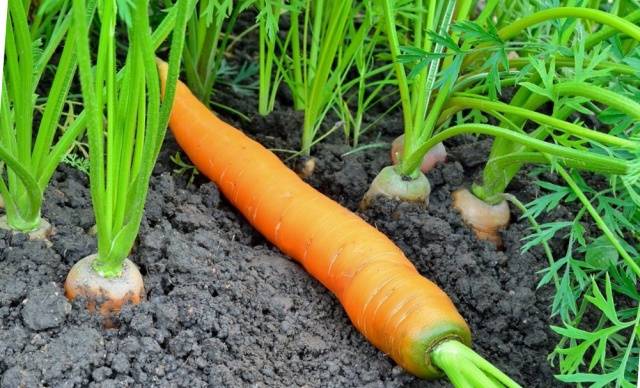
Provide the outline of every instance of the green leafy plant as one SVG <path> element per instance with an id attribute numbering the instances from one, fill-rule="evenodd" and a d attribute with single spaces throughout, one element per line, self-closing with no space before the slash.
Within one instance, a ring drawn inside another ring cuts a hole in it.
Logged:
<path id="1" fill-rule="evenodd" d="M 82 89 L 87 117 L 88 129 L 91 195 L 96 219 L 98 246 L 98 255 L 92 267 L 100 276 L 108 278 L 118 277 L 123 270 L 122 263 L 129 254 L 137 235 L 142 217 L 151 174 L 163 141 L 174 94 L 184 40 L 184 29 L 194 1 L 185 0 L 177 1 L 169 63 L 169 75 L 161 104 L 160 84 L 154 51 L 166 34 L 163 25 L 151 36 L 147 10 L 149 1 L 116 5 L 115 1 L 98 2 L 100 30 L 95 71 L 92 71 L 92 60 L 85 3 L 81 0 L 75 0 L 73 4 L 74 16 L 74 29 L 77 33 L 77 51 Z M 130 41 L 125 63 L 120 72 L 116 69 L 114 32 L 118 23 L 118 13 L 131 16 L 130 20 L 123 17 Z"/>
<path id="2" fill-rule="evenodd" d="M 291 7 L 283 0 L 256 0 L 256 6 L 259 12 L 257 18 L 259 29 L 259 89 L 258 110 L 261 115 L 266 115 L 273 111 L 275 102 L 276 94 L 282 78 L 280 72 L 276 72 L 275 66 L 277 57 L 279 22 L 282 13 L 283 13 Z"/>
<path id="3" fill-rule="evenodd" d="M 474 226 L 479 237 L 489 234 L 487 238 L 499 244 L 498 229 L 508 222 L 508 210 L 503 201 L 504 190 L 517 171 L 526 163 L 548 163 L 552 160 L 559 160 L 566 166 L 603 173 L 625 175 L 636 170 L 631 160 L 639 146 L 638 142 L 623 136 L 599 132 L 566 120 L 575 112 L 584 114 L 595 103 L 605 104 L 618 111 L 637 117 L 638 102 L 623 95 L 607 90 L 591 79 L 597 79 L 605 70 L 629 74 L 632 67 L 624 65 L 608 68 L 597 46 L 592 42 L 577 45 L 578 52 L 572 62 L 564 57 L 560 58 L 563 67 L 573 67 L 575 72 L 565 79 L 560 78 L 556 70 L 557 62 L 551 53 L 560 50 L 561 55 L 571 55 L 571 49 L 560 49 L 562 42 L 537 43 L 509 42 L 530 27 L 546 21 L 569 16 L 598 21 L 632 37 L 638 36 L 638 27 L 621 18 L 596 10 L 569 7 L 540 11 L 498 30 L 487 20 L 487 28 L 470 21 L 460 21 L 452 26 L 453 35 L 437 34 L 432 37 L 448 47 L 452 63 L 458 63 L 463 72 L 467 69 L 480 69 L 464 73 L 451 87 L 452 92 L 445 95 L 438 93 L 435 101 L 443 100 L 441 111 L 435 120 L 436 132 L 419 141 L 419 146 L 412 152 L 406 144 L 398 169 L 401 174 L 417 170 L 427 152 L 438 143 L 450 137 L 466 133 L 479 133 L 495 137 L 491 154 L 483 173 L 483 180 L 472 188 L 473 196 L 458 192 L 454 194 L 454 205 L 462 214 L 466 221 Z M 477 114 L 468 115 L 472 123 L 459 124 L 466 117 L 457 115 L 458 126 L 448 125 L 455 114 L 465 110 L 471 110 L 492 116 L 498 121 L 498 125 L 488 125 L 480 121 Z M 438 50 L 429 53 L 413 48 L 414 54 L 411 58 L 418 68 L 433 64 L 440 56 Z M 483 220 L 472 220 L 469 211 L 484 204 L 498 206 L 490 211 L 507 214 L 498 216 L 494 213 Z M 527 64 L 517 71 L 511 69 L 508 54 L 512 50 L 529 56 Z M 508 105 L 495 100 L 503 85 L 520 85 Z M 401 196 L 388 188 L 391 181 L 387 177 L 392 173 L 388 170 L 381 177 L 385 185 L 383 192 Z M 550 115 L 536 111 L 549 102 L 554 103 L 554 110 Z M 594 56 L 587 61 L 584 54 L 591 43 Z M 550 58 L 548 67 L 538 56 Z M 451 72 L 449 68 L 443 71 L 442 77 Z M 488 218 L 494 218 L 493 225 L 487 224 Z M 456 44 L 456 38 L 462 39 L 462 45 Z M 527 132 L 530 125 L 538 129 Z M 603 146 L 609 151 L 601 152 Z"/>
<path id="4" fill-rule="evenodd" d="M 295 109 L 304 110 L 300 155 L 310 157 L 312 147 L 331 131 L 322 133 L 322 125 L 325 117 L 330 110 L 338 107 L 341 94 L 345 92 L 343 87 L 345 78 L 372 27 L 369 4 L 355 1 L 319 0 L 315 1 L 302 0 L 286 4 L 280 2 L 267 2 L 262 6 L 259 21 L 261 29 L 260 104 L 260 112 L 264 114 L 272 109 L 275 98 L 275 93 L 280 82 L 284 81 L 291 91 Z M 278 36 L 278 22 L 280 13 L 286 10 L 289 16 L 290 27 L 285 37 Z M 280 50 L 277 56 L 276 47 Z"/>
<path id="5" fill-rule="evenodd" d="M 57 13 L 47 13 L 46 19 L 53 23 L 50 37 L 44 42 L 35 30 L 30 29 L 27 18 L 29 11 L 24 2 L 12 1 L 8 6 L 6 45 L 6 59 L 4 69 L 4 81 L 0 106 L 0 159 L 5 167 L 0 169 L 0 193 L 5 203 L 6 223 L 10 229 L 26 232 L 34 231 L 41 226 L 41 210 L 44 192 L 56 168 L 63 159 L 77 138 L 84 130 L 85 114 L 80 114 L 56 140 L 58 129 L 77 65 L 75 50 L 77 31 L 70 29 L 71 16 L 66 7 L 61 7 Z M 56 64 L 56 70 L 48 90 L 47 101 L 42 112 L 36 111 L 39 89 L 48 66 L 54 63 L 54 53 L 59 50 L 60 54 Z M 33 69 L 32 73 L 25 74 L 25 69 Z"/>
<path id="6" fill-rule="evenodd" d="M 409 201 L 426 202 L 430 191 L 429 183 L 419 167 L 426 151 L 421 151 L 420 162 L 415 165 L 413 156 L 418 154 L 418 148 L 428 140 L 435 131 L 441 111 L 461 68 L 461 58 L 446 55 L 447 50 L 459 51 L 455 38 L 449 38 L 448 33 L 454 19 L 461 21 L 468 18 L 472 7 L 473 1 L 449 1 L 425 3 L 421 1 L 380 0 L 378 3 L 382 10 L 382 24 L 388 43 L 400 97 L 404 130 L 401 150 L 392 150 L 392 155 L 397 157 L 397 166 L 384 168 L 373 181 L 363 201 L 365 206 L 374 198 L 380 195 Z"/>
<path id="7" fill-rule="evenodd" d="M 640 273 L 639 246 L 637 237 L 639 210 L 636 188 L 637 176 L 632 186 L 612 184 L 596 190 L 578 173 L 556 165 L 556 170 L 567 186 L 539 182 L 545 193 L 528 205 L 527 215 L 537 216 L 548 209 L 553 209 L 560 203 L 582 205 L 573 220 L 541 224 L 541 230 L 529 236 L 523 250 L 539 244 L 546 244 L 559 233 L 566 232 L 567 244 L 566 253 L 550 261 L 550 266 L 541 272 L 540 287 L 551 284 L 556 288 L 551 313 L 562 317 L 562 325 L 551 328 L 562 337 L 549 359 L 559 365 L 558 379 L 565 382 L 586 385 L 631 387 L 637 378 L 640 347 L 638 340 L 639 308 L 640 295 L 637 284 Z M 597 232 L 589 232 L 586 225 L 590 218 L 594 221 Z"/>
<path id="8" fill-rule="evenodd" d="M 191 185 L 199 174 L 199 172 L 195 166 L 183 160 L 180 152 L 176 152 L 175 154 L 170 157 L 170 159 L 177 167 L 172 171 L 179 175 L 189 176 L 187 182 Z"/>
<path id="9" fill-rule="evenodd" d="M 80 171 L 86 175 L 89 175 L 89 171 L 90 165 L 88 159 L 73 153 L 68 153 L 62 161 L 64 163 Z"/>
<path id="10" fill-rule="evenodd" d="M 604 61 L 606 54 L 596 45 L 591 57 L 587 57 L 587 46 L 593 45 L 593 41 L 588 44 L 584 43 L 584 34 L 574 23 L 574 30 L 579 33 L 574 50 L 566 49 L 560 51 L 573 57 L 573 61 L 560 58 L 558 62 L 553 54 L 548 68 L 541 58 L 546 52 L 528 58 L 526 66 L 532 70 L 529 74 L 522 72 L 510 81 L 520 85 L 509 105 L 524 109 L 516 113 L 502 110 L 505 116 L 501 118 L 501 125 L 514 124 L 520 132 L 525 122 L 531 118 L 531 113 L 550 101 L 554 103 L 553 117 L 564 122 L 573 112 L 586 113 L 591 112 L 585 106 L 595 102 L 607 105 L 633 117 L 638 117 L 638 104 L 630 98 L 604 89 L 600 80 L 603 74 L 622 71 L 628 73 L 631 68 L 624 66 L 610 66 Z M 500 201 L 500 195 L 523 163 L 512 163 L 501 171 L 497 171 L 504 166 L 504 158 L 525 151 L 521 146 L 503 138 L 499 138 L 494 142 L 488 164 L 484 171 L 483 183 L 473 187 L 473 194 L 488 202 Z M 562 16 L 567 14 L 600 21 L 616 28 L 623 32 L 638 36 L 640 29 L 620 18 L 595 10 L 564 8 L 540 11 L 534 14 L 516 26 L 512 25 L 500 31 L 500 35 L 495 37 L 495 52 L 504 53 L 509 49 L 503 38 L 515 35 L 518 28 L 530 26 L 536 22 Z M 639 148 L 637 142 L 622 139 L 617 142 L 607 143 L 602 139 L 592 139 L 610 145 L 634 150 Z M 574 139 L 552 135 L 554 140 L 561 144 L 581 149 L 581 142 Z M 541 126 L 531 134 L 538 139 L 546 139 L 550 133 L 546 126 Z M 561 67 L 569 66 L 574 73 L 562 80 L 556 72 L 556 66 Z M 488 76 L 487 80 L 488 88 L 500 87 L 493 81 L 496 77 Z M 569 35 L 560 34 L 556 47 L 563 44 Z M 489 73 L 498 74 L 498 68 L 494 65 Z M 531 48 L 524 46 L 526 55 Z M 523 76 L 529 79 L 519 81 Z M 476 51 L 471 57 L 479 55 Z"/>
<path id="11" fill-rule="evenodd" d="M 187 84 L 196 96 L 202 101 L 208 104 L 211 99 L 217 79 L 224 64 L 224 57 L 232 37 L 232 32 L 240 14 L 253 4 L 254 0 L 235 1 L 231 0 L 199 0 L 195 11 L 187 24 L 186 37 L 183 60 Z"/>
<path id="12" fill-rule="evenodd" d="M 393 104 L 384 112 L 378 115 L 370 122 L 365 122 L 365 116 L 379 104 L 384 101 L 390 99 L 398 93 L 393 78 L 393 64 L 379 65 L 378 57 L 384 56 L 385 39 L 379 22 L 374 24 L 365 40 L 355 53 L 349 76 L 340 85 L 335 109 L 341 121 L 347 143 L 351 143 L 354 149 L 358 149 L 361 136 L 399 106 L 399 102 Z M 362 14 L 374 21 L 378 16 L 373 2 L 365 2 L 364 6 L 368 9 Z M 396 89 L 390 92 L 386 89 Z"/>

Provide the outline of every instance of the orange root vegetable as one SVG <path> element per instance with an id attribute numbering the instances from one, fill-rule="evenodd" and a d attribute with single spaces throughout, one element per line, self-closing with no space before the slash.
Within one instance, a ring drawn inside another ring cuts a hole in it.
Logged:
<path id="1" fill-rule="evenodd" d="M 210 112 L 183 84 L 179 83 L 169 124 L 177 141 L 198 169 L 216 183 L 225 195 L 251 223 L 259 231 L 286 254 L 292 257 L 319 281 L 336 295 L 356 328 L 372 343 L 411 373 L 424 378 L 438 378 L 443 372 L 433 364 L 430 354 L 435 347 L 450 340 L 470 344 L 469 328 L 447 295 L 435 284 L 421 276 L 399 248 L 384 235 L 356 215 L 320 193 L 304 182 L 271 152 Z M 166 77 L 166 65 L 160 64 L 161 79 Z"/>
<path id="2" fill-rule="evenodd" d="M 420 169 L 424 174 L 431 170 L 439 163 L 446 161 L 447 151 L 442 143 L 439 143 L 428 151 L 424 157 Z M 404 135 L 401 135 L 392 142 L 391 149 L 391 159 L 393 164 L 397 165 L 404 148 Z"/>
<path id="3" fill-rule="evenodd" d="M 53 226 L 49 222 L 42 218 L 40 220 L 40 226 L 36 229 L 30 232 L 26 232 L 30 240 L 35 241 L 48 241 L 48 238 L 54 233 Z M 8 224 L 6 215 L 5 216 L 0 217 L 0 229 L 9 230 L 13 230 Z"/>
<path id="4" fill-rule="evenodd" d="M 468 189 L 461 189 L 453 192 L 453 207 L 459 211 L 465 223 L 470 225 L 479 239 L 491 241 L 498 247 L 502 245 L 502 241 L 499 232 L 509 224 L 510 218 L 510 213 L 507 201 L 503 201 L 495 205 L 488 204 L 474 195 Z"/>
<path id="5" fill-rule="evenodd" d="M 67 276 L 64 287 L 66 297 L 70 300 L 80 297 L 86 298 L 88 311 L 93 311 L 97 308 L 102 316 L 107 318 L 118 313 L 125 303 L 138 304 L 144 297 L 144 288 L 142 276 L 137 266 L 126 258 L 121 276 L 113 278 L 103 277 L 94 270 L 93 263 L 98 255 L 94 254 L 80 260 L 72 267 Z"/>
<path id="6" fill-rule="evenodd" d="M 361 208 L 367 208 L 375 198 L 381 196 L 401 201 L 418 203 L 427 207 L 431 190 L 429 181 L 423 173 L 419 173 L 417 177 L 413 179 L 408 179 L 400 175 L 393 166 L 389 166 L 382 169 L 371 184 L 369 190 L 366 192 L 360 205 Z"/>

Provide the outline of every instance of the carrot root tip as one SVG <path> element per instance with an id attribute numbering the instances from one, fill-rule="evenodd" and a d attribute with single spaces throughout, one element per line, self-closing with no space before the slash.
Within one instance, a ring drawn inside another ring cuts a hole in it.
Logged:
<path id="1" fill-rule="evenodd" d="M 316 158 L 312 157 L 301 157 L 296 163 L 295 169 L 299 177 L 303 179 L 307 179 L 312 176 L 315 170 L 316 166 Z"/>
<path id="2" fill-rule="evenodd" d="M 43 241 L 48 242 L 49 237 L 54 234 L 54 227 L 46 220 L 40 217 L 39 226 L 35 229 L 29 232 L 25 232 L 28 236 L 29 240 L 34 241 Z M 0 229 L 8 230 L 13 231 L 14 229 L 10 227 L 8 223 L 7 216 L 5 215 L 0 218 Z"/>
<path id="3" fill-rule="evenodd" d="M 453 192 L 453 206 L 461 215 L 463 221 L 471 227 L 479 239 L 493 242 L 498 247 L 502 247 L 502 240 L 499 232 L 508 226 L 510 219 L 510 213 L 507 201 L 503 201 L 495 205 L 491 205 L 483 201 L 474 195 L 467 189 L 461 189 Z"/>
<path id="4" fill-rule="evenodd" d="M 428 179 L 423 173 L 419 173 L 416 179 L 408 179 L 399 174 L 393 166 L 389 166 L 382 169 L 371 184 L 360 205 L 363 208 L 368 208 L 374 199 L 381 196 L 399 201 L 411 202 L 418 203 L 428 207 L 429 196 L 431 189 Z"/>
<path id="5" fill-rule="evenodd" d="M 423 173 L 427 173 L 435 167 L 439 163 L 446 161 L 447 153 L 445 146 L 440 142 L 428 151 L 423 158 L 423 160 L 420 169 Z M 391 149 L 391 159 L 393 164 L 396 165 L 400 162 L 400 155 L 402 154 L 404 147 L 404 135 L 401 135 L 392 142 Z"/>
<path id="6" fill-rule="evenodd" d="M 75 264 L 68 273 L 64 287 L 66 296 L 70 301 L 80 296 L 86 300 L 88 310 L 92 312 L 98 307 L 99 312 L 105 319 L 109 319 L 120 311 L 123 305 L 127 303 L 138 304 L 144 297 L 144 288 L 142 276 L 137 266 L 128 259 L 124 260 L 122 273 L 119 277 L 105 278 L 95 271 L 94 265 L 97 255 L 93 254 L 82 259 Z"/>

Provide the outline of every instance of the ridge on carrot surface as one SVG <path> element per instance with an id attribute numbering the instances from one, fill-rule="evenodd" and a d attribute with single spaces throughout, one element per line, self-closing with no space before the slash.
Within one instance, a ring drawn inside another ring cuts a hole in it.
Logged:
<path id="1" fill-rule="evenodd" d="M 422 276 L 396 245 L 380 232 L 356 215 L 320 193 L 303 181 L 271 152 L 236 129 L 218 118 L 196 99 L 184 85 L 179 83 L 169 125 L 177 141 L 200 171 L 214 181 L 229 200 L 238 208 L 254 227 L 285 253 L 295 259 L 310 273 L 337 296 L 355 326 L 371 342 L 411 373 L 424 378 L 436 378 L 442 375 L 441 370 L 432 364 L 429 354 L 433 348 L 442 342 L 451 339 L 470 344 L 469 328 L 447 295 L 436 285 Z M 161 78 L 166 74 L 166 66 L 159 63 Z"/>

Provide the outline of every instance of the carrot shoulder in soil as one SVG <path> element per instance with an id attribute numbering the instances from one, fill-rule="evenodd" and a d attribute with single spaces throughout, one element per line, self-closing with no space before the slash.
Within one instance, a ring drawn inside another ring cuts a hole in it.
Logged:
<path id="1" fill-rule="evenodd" d="M 442 375 L 442 371 L 433 364 L 429 355 L 435 346 L 450 339 L 470 345 L 469 328 L 448 297 L 438 286 L 421 276 L 400 249 L 383 234 L 356 215 L 320 193 L 303 181 L 271 152 L 217 117 L 195 98 L 185 85 L 179 83 L 169 124 L 177 141 L 197 168 L 217 184 L 223 193 L 264 236 L 299 263 L 310 273 L 337 296 L 355 326 L 370 341 L 408 371 L 423 378 L 435 378 Z M 162 79 L 166 74 L 165 64 L 159 63 Z"/>

